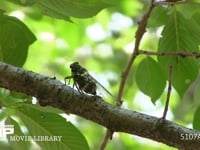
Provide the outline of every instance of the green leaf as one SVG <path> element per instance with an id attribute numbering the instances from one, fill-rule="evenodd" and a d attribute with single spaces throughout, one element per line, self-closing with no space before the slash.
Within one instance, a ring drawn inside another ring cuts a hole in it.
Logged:
<path id="1" fill-rule="evenodd" d="M 11 91 L 4 89 L 0 89 L 0 101 L 3 106 L 14 106 L 19 103 L 25 103 L 23 102 L 32 103 L 32 97 L 27 95 L 26 94 L 17 92 Z"/>
<path id="2" fill-rule="evenodd" d="M 33 6 L 31 5 L 35 4 L 36 1 L 38 1 L 38 0 L 7 0 L 16 4 L 17 4 L 25 6 Z"/>
<path id="3" fill-rule="evenodd" d="M 200 106 L 199 106 L 194 115 L 193 122 L 193 129 L 200 130 Z"/>
<path id="4" fill-rule="evenodd" d="M 151 97 L 151 101 L 154 103 L 159 98 L 163 91 L 165 87 L 166 82 L 159 65 L 158 64 L 155 60 L 150 57 L 148 57 L 144 59 L 140 63 L 137 69 L 136 74 L 136 82 L 140 90 L 147 95 Z"/>
<path id="5" fill-rule="evenodd" d="M 158 51 L 161 52 L 197 52 L 199 51 L 198 46 L 200 41 L 199 37 L 200 35 L 199 33 L 200 29 L 197 25 L 196 21 L 193 19 L 187 19 L 179 12 L 174 9 L 173 13 L 170 16 L 168 21 L 163 30 L 161 39 L 159 40 Z M 179 94 L 181 98 L 187 89 L 196 78 L 198 73 L 198 64 L 195 58 L 186 58 L 175 56 L 159 56 L 158 59 L 160 66 L 164 66 L 161 68 L 166 76 L 166 80 L 168 77 L 169 66 L 172 65 L 174 66 L 174 71 L 172 84 Z"/>
<path id="6" fill-rule="evenodd" d="M 5 110 L 7 109 L 5 109 L 1 111 L 0 114 L 0 121 L 1 121 L 7 117 L 8 115 L 7 111 Z"/>
<path id="7" fill-rule="evenodd" d="M 28 103 L 28 107 L 32 107 L 34 109 L 44 112 L 50 112 L 57 113 L 60 114 L 65 112 L 55 107 L 49 106 L 45 106 L 45 107 L 38 105 L 40 104 L 33 105 L 29 105 Z M 25 103 L 24 105 L 26 105 Z"/>
<path id="8" fill-rule="evenodd" d="M 50 136 L 48 137 L 55 136 L 62 136 L 61 141 L 46 141 L 40 142 L 42 141 L 36 141 L 38 145 L 40 145 L 42 149 L 54 150 L 57 149 L 69 149 L 78 150 L 82 149 L 86 150 L 89 149 L 88 143 L 78 129 L 69 122 L 66 121 L 66 119 L 55 113 L 39 111 L 38 109 L 34 109 L 33 107 L 29 107 L 29 105 L 20 105 L 18 109 L 17 114 L 25 124 L 29 131 L 32 136 Z"/>
<path id="9" fill-rule="evenodd" d="M 1 61 L 17 66 L 21 67 L 24 63 L 26 59 L 29 45 L 33 43 L 36 39 L 32 32 L 26 27 L 26 25 L 21 22 L 21 21 L 14 17 L 7 16 L 1 13 L 0 14 L 0 61 Z"/>
<path id="10" fill-rule="evenodd" d="M 193 35 L 195 38 L 195 40 L 199 45 L 200 41 L 200 35 L 199 37 L 200 33 L 200 21 L 199 16 L 200 18 L 200 12 L 198 13 L 194 13 L 194 14 L 191 19 L 191 22 L 192 28 L 190 28 L 190 31 Z M 189 25 L 189 22 L 188 23 Z"/>
<path id="11" fill-rule="evenodd" d="M 176 5 L 177 10 L 182 13 L 185 17 L 185 18 L 189 18 L 188 19 L 192 17 L 195 13 L 199 13 L 200 12 L 199 5 Z"/>
<path id="12" fill-rule="evenodd" d="M 195 103 L 196 101 L 199 105 L 200 94 L 199 90 L 200 92 L 200 84 L 196 85 L 196 86 L 194 90 L 194 92 L 193 99 Z M 194 104 L 194 103 L 193 102 L 193 104 Z"/>
<path id="13" fill-rule="evenodd" d="M 21 129 L 18 123 L 10 117 L 7 117 L 6 121 L 5 122 L 6 125 L 14 125 L 14 134 L 8 134 L 7 137 L 8 141 L 13 148 L 14 149 L 26 150 L 30 149 L 31 144 L 30 141 L 24 141 L 26 140 L 22 141 L 23 140 L 18 141 L 14 141 L 13 142 L 12 137 L 17 136 L 24 136 L 24 134 Z"/>
<path id="14" fill-rule="evenodd" d="M 12 91 L 10 91 L 10 95 L 15 98 L 20 99 L 32 101 L 32 97 L 28 95 L 27 95 L 24 93 Z"/>
<path id="15" fill-rule="evenodd" d="M 154 8 L 148 21 L 148 27 L 158 27 L 165 24 L 167 20 L 168 16 L 167 14 L 168 10 L 166 7 L 160 6 L 158 6 Z"/>
<path id="16" fill-rule="evenodd" d="M 51 17 L 59 18 L 60 19 L 64 19 L 68 21 L 70 21 L 70 16 L 80 18 L 86 18 L 95 16 L 98 12 L 104 8 L 112 6 L 109 3 L 101 0 L 72 0 L 56 0 L 58 1 L 52 0 L 39 0 L 37 3 L 38 6 L 42 9 L 45 14 Z"/>

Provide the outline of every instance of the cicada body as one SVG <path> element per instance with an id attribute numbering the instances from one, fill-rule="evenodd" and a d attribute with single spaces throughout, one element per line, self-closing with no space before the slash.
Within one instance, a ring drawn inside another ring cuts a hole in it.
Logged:
<path id="1" fill-rule="evenodd" d="M 97 86 L 95 82 L 90 75 L 87 70 L 83 67 L 77 62 L 75 62 L 70 65 L 71 71 L 71 76 L 65 77 L 65 82 L 67 78 L 68 79 L 73 78 L 74 82 L 74 84 L 78 90 L 80 92 L 84 91 L 84 92 L 89 94 L 96 95 Z"/>
<path id="2" fill-rule="evenodd" d="M 79 92 L 82 93 L 83 93 L 84 90 L 84 92 L 90 94 L 95 95 L 97 94 L 96 90 L 97 92 L 97 85 L 98 85 L 108 93 L 112 98 L 116 99 L 109 91 L 94 78 L 88 73 L 87 69 L 86 69 L 79 64 L 78 62 L 75 62 L 70 65 L 71 71 L 71 76 L 69 76 L 65 77 L 65 83 L 66 85 L 66 80 L 69 79 L 73 78 L 74 84 Z"/>

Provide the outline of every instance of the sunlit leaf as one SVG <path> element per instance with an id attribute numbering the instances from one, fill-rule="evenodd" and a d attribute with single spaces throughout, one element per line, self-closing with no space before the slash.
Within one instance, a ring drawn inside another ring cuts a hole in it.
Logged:
<path id="1" fill-rule="evenodd" d="M 180 11 L 184 17 L 189 19 L 190 18 L 196 13 L 200 13 L 199 5 L 177 5 L 176 7 L 178 11 Z"/>
<path id="2" fill-rule="evenodd" d="M 19 99 L 23 99 L 30 100 L 31 102 L 32 98 L 32 97 L 28 95 L 27 95 L 24 93 L 12 91 L 10 91 L 10 95 L 14 97 Z"/>
<path id="3" fill-rule="evenodd" d="M 165 84 L 166 82 L 161 70 L 160 67 L 157 62 L 150 57 L 146 57 L 148 58 L 143 59 L 141 63 L 139 65 L 137 69 L 136 76 L 136 80 L 137 84 L 141 91 L 145 93 L 146 95 L 150 96 L 153 103 L 159 98 L 165 87 Z"/>
<path id="4" fill-rule="evenodd" d="M 16 104 L 25 102 L 28 103 L 32 103 L 32 97 L 27 95 L 23 93 L 16 92 L 7 90 L 5 89 L 1 89 L 0 92 L 0 101 L 1 103 L 4 107 L 7 106 L 5 107 L 10 106 L 15 106 Z"/>
<path id="5" fill-rule="evenodd" d="M 159 6 L 154 8 L 148 21 L 148 27 L 157 27 L 165 24 L 167 20 L 168 16 L 167 14 L 168 10 L 167 8 L 162 6 Z"/>
<path id="6" fill-rule="evenodd" d="M 39 104 L 37 105 L 28 105 L 28 107 L 32 107 L 32 108 L 40 111 L 47 112 L 59 113 L 60 114 L 65 112 L 55 107 L 50 106 L 46 106 L 44 107 L 39 105 Z"/>
<path id="7" fill-rule="evenodd" d="M 32 32 L 26 27 L 26 25 L 21 22 L 21 21 L 14 17 L 4 15 L 3 13 L 0 13 L 0 60 L 7 63 L 17 66 L 19 66 L 21 67 L 24 63 L 26 59 L 29 45 L 33 43 L 36 39 Z"/>
<path id="8" fill-rule="evenodd" d="M 6 110 L 2 110 L 0 113 L 0 121 L 1 121 L 7 117 L 8 116 L 8 112 L 7 114 Z"/>
<path id="9" fill-rule="evenodd" d="M 21 129 L 19 124 L 14 120 L 10 117 L 8 117 L 5 122 L 6 125 L 13 125 L 14 127 L 14 134 L 8 134 L 7 137 L 8 141 L 13 148 L 14 149 L 26 150 L 30 149 L 31 144 L 30 141 L 21 140 L 17 141 L 19 140 L 15 141 L 11 139 L 14 139 L 11 137 L 18 136 L 24 136 L 24 134 Z"/>
<path id="10" fill-rule="evenodd" d="M 194 39 L 195 41 L 200 44 L 200 35 L 199 37 L 200 33 L 200 18 L 199 20 L 200 14 L 200 10 L 198 13 L 194 13 L 192 16 L 191 20 L 193 20 L 191 22 L 192 28 L 188 29 L 191 30 L 192 35 L 193 33 Z M 189 21 L 188 24 L 190 24 Z"/>
<path id="11" fill-rule="evenodd" d="M 197 130 L 200 130 L 200 107 L 198 107 L 198 109 L 196 111 L 194 115 L 193 124 L 193 128 Z"/>
<path id="12" fill-rule="evenodd" d="M 43 11 L 46 15 L 57 18 L 64 19 L 68 21 L 70 21 L 70 16 L 75 17 L 82 18 L 86 18 L 94 16 L 101 10 L 104 8 L 111 6 L 110 4 L 104 1 L 100 0 L 92 0 L 94 1 L 88 0 L 56 0 L 58 1 L 52 0 L 39 0 L 37 3 L 37 4 Z"/>
<path id="13" fill-rule="evenodd" d="M 18 109 L 17 114 L 21 119 L 24 123 L 32 136 L 62 136 L 61 141 L 36 141 L 38 145 L 40 145 L 42 149 L 54 150 L 57 149 L 71 149 L 76 150 L 85 149 L 85 150 L 89 149 L 87 142 L 83 136 L 78 129 L 69 122 L 66 121 L 66 119 L 55 113 L 48 112 L 44 112 L 29 106 L 30 105 L 20 105 Z"/>
<path id="14" fill-rule="evenodd" d="M 175 10 L 173 10 L 173 12 L 170 16 L 167 23 L 164 28 L 162 34 L 162 36 L 159 42 L 158 49 L 159 52 L 198 52 L 198 46 L 200 39 L 195 37 L 200 36 L 199 32 L 200 34 L 200 29 L 197 25 L 194 19 L 185 19 L 183 15 L 179 12 Z M 172 56 L 158 56 L 158 61 L 161 66 L 163 71 L 166 76 L 166 80 L 168 78 L 168 74 L 169 66 L 172 65 L 174 66 L 174 71 L 172 84 L 178 92 L 181 98 L 187 89 L 196 78 L 198 73 L 198 64 L 195 58 L 187 58 Z M 192 28 L 190 27 L 193 26 Z"/>
<path id="15" fill-rule="evenodd" d="M 199 84 L 195 87 L 194 92 L 194 93 L 193 97 L 194 101 L 199 102 L 200 98 L 200 84 Z"/>
<path id="16" fill-rule="evenodd" d="M 7 0 L 9 1 L 20 5 L 27 6 L 33 6 L 31 5 L 35 4 L 36 1 L 39 1 L 37 0 Z"/>

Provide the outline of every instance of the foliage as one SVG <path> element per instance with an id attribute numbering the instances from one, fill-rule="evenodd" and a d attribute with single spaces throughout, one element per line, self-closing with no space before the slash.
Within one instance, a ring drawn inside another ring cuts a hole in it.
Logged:
<path id="1" fill-rule="evenodd" d="M 0 17 L 0 22 L 1 26 L 0 28 L 1 40 L 0 38 L 1 46 L 1 60 L 8 63 L 13 64 L 11 65 L 21 66 L 23 65 L 27 56 L 28 46 L 33 43 L 36 39 L 35 37 L 27 27 L 20 21 L 17 18 L 8 16 L 3 14 L 3 12 L 1 12 Z"/>
<path id="2" fill-rule="evenodd" d="M 99 79 L 99 81 L 115 94 L 118 93 L 120 74 L 125 66 L 133 48 L 133 38 L 138 26 L 137 22 L 140 18 L 147 10 L 148 2 L 126 0 L 122 1 L 88 0 L 61 0 L 57 1 L 49 0 L 10 0 L 1 2 L 0 11 L 0 60 L 13 65 L 51 76 L 55 76 L 62 81 L 65 76 L 70 74 L 69 64 L 77 60 L 86 67 L 94 77 Z M 192 124 L 195 129 L 200 129 L 199 120 L 199 72 L 199 62 L 198 58 L 200 38 L 200 12 L 199 5 L 182 4 L 173 5 L 156 5 L 148 19 L 147 30 L 139 48 L 147 50 L 146 55 L 139 54 L 132 68 L 126 83 L 126 88 L 123 95 L 125 105 L 130 109 L 152 114 L 159 111 L 164 105 L 166 98 L 166 84 L 169 78 L 169 66 L 173 65 L 174 70 L 172 83 L 173 87 L 173 91 L 171 94 L 170 107 L 171 119 L 185 125 Z M 61 116 L 61 112 L 52 108 L 44 109 L 36 105 L 30 105 L 34 99 L 20 93 L 15 93 L 1 88 L 0 94 L 2 109 L 0 116 L 1 121 L 6 118 L 6 124 L 15 124 L 15 130 L 17 135 L 47 135 L 51 136 L 58 135 L 63 136 L 62 142 L 36 142 L 42 148 L 57 149 L 97 149 L 103 136 L 102 128 L 96 125 L 79 118 L 75 117 L 74 125 Z M 127 135 L 122 134 L 108 144 L 108 149 L 130 149 L 130 147 L 137 149 L 157 149 L 147 144 L 145 145 L 141 144 L 137 137 L 131 137 Z M 25 149 L 30 148 L 31 142 L 9 142 L 14 149 L 18 147 Z M 143 99 L 144 95 L 140 96 L 142 92 L 149 97 L 154 106 L 146 108 L 152 104 Z M 164 145 L 156 144 L 162 148 L 172 149 Z M 155 56 L 150 56 L 149 52 L 156 52 Z M 168 55 L 165 53 L 172 54 L 179 53 L 179 55 Z M 136 104 L 138 96 L 141 102 Z M 114 103 L 113 101 L 106 97 L 109 102 Z M 24 127 L 28 130 L 25 132 L 22 127 Z M 192 54 L 194 57 L 187 57 Z M 159 112 L 157 116 L 161 117 Z"/>
<path id="3" fill-rule="evenodd" d="M 144 58 L 138 66 L 136 74 L 136 81 L 138 85 L 138 86 L 142 91 L 143 92 L 151 97 L 151 101 L 154 102 L 159 98 L 164 89 L 165 85 L 165 81 L 164 76 L 160 68 L 160 66 L 150 57 L 146 57 L 148 58 Z M 157 77 L 159 74 L 159 78 Z M 144 82 L 141 82 L 142 81 Z"/>

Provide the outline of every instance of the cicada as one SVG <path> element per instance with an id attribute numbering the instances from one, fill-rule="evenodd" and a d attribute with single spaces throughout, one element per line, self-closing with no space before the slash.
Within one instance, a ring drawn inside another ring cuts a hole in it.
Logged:
<path id="1" fill-rule="evenodd" d="M 96 95 L 97 93 L 97 85 L 98 85 L 105 90 L 108 94 L 114 98 L 114 96 L 102 85 L 94 78 L 90 75 L 88 71 L 77 62 L 75 62 L 70 65 L 71 71 L 71 76 L 68 76 L 64 78 L 65 82 L 66 85 L 66 80 L 69 79 L 73 79 L 74 83 L 74 84 L 79 92 L 81 93 L 85 93 L 84 92 L 89 94 Z"/>

